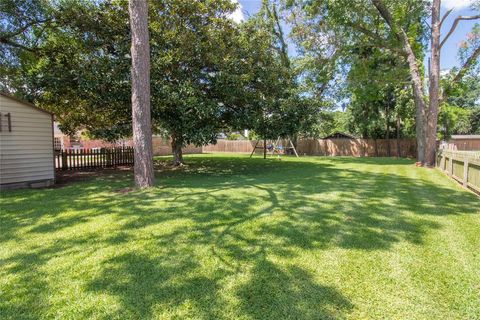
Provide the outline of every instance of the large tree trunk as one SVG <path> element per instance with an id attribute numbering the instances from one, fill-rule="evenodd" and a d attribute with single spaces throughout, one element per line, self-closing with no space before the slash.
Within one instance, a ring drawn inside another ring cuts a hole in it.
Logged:
<path id="1" fill-rule="evenodd" d="M 267 142 L 265 138 L 263 141 L 263 158 L 266 159 L 267 151 Z"/>
<path id="2" fill-rule="evenodd" d="M 411 77 L 412 85 L 413 89 L 414 101 L 416 112 L 415 118 L 417 147 L 417 161 L 423 164 L 424 163 L 425 149 L 425 130 L 424 126 L 425 122 L 425 111 L 426 107 L 423 98 L 423 88 L 422 81 L 417 63 L 416 58 L 405 34 L 405 36 L 401 38 L 404 39 L 404 49 L 407 53 L 407 59 L 409 66 Z"/>
<path id="3" fill-rule="evenodd" d="M 173 165 L 176 166 L 180 166 L 184 164 L 183 155 L 182 149 L 183 143 L 176 135 L 172 135 L 172 140 L 171 147 L 172 145 Z"/>
<path id="4" fill-rule="evenodd" d="M 141 188 L 154 186 L 153 156 L 152 145 L 150 98 L 150 63 L 147 1 L 135 0 L 129 0 L 129 10 L 131 33 L 131 72 L 132 94 L 131 98 L 132 106 L 132 123 L 134 155 L 134 178 L 135 186 Z"/>
<path id="5" fill-rule="evenodd" d="M 416 111 L 416 128 L 417 150 L 417 161 L 423 163 L 424 163 L 425 149 L 425 132 L 424 128 L 425 118 L 425 109 L 426 111 L 425 103 L 423 99 L 423 88 L 422 81 L 415 55 L 409 42 L 408 37 L 404 30 L 396 26 L 388 10 L 381 0 L 372 0 L 373 4 L 392 30 L 395 35 L 401 42 L 403 47 L 403 51 L 406 56 L 410 71 L 413 90 L 414 100 Z"/>
<path id="6" fill-rule="evenodd" d="M 440 66 L 440 0 L 433 0 L 432 7 L 432 13 L 431 28 L 432 32 L 431 37 L 431 55 L 429 67 L 429 104 L 427 118 L 426 140 L 425 153 L 425 157 L 424 161 L 427 166 L 435 166 L 436 139 L 439 101 L 439 88 Z"/>

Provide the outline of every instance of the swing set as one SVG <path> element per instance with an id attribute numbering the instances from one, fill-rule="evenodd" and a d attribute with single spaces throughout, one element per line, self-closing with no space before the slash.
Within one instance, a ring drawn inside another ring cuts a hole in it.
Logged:
<path id="1" fill-rule="evenodd" d="M 299 157 L 295 147 L 289 136 L 286 140 L 286 144 L 284 147 L 283 142 L 284 142 L 279 136 L 276 141 L 272 143 L 267 144 L 267 140 L 265 138 L 263 141 L 263 146 L 258 146 L 261 140 L 257 140 L 255 145 L 250 155 L 250 159 L 258 148 L 263 150 L 264 159 L 269 154 L 273 157 L 276 153 L 280 158 L 280 155 L 284 155 L 290 152 L 297 157 Z"/>

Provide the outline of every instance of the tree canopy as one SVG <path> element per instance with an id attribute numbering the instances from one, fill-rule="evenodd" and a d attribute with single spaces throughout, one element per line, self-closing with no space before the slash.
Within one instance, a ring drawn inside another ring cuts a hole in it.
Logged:
<path id="1" fill-rule="evenodd" d="M 177 164 L 182 162 L 181 148 L 187 144 L 200 145 L 215 142 L 218 131 L 250 129 L 263 139 L 301 135 L 319 137 L 340 129 L 368 138 L 417 136 L 419 148 L 419 160 L 431 155 L 431 138 L 439 133 L 445 137 L 453 133 L 478 132 L 479 29 L 477 24 L 462 44 L 459 53 L 460 67 L 439 79 L 439 56 L 441 47 L 462 20 L 475 20 L 478 16 L 458 16 L 444 38 L 440 39 L 439 28 L 451 11 L 446 11 L 440 16 L 439 1 L 347 0 L 290 1 L 264 0 L 259 11 L 242 23 L 236 23 L 229 18 L 237 5 L 229 0 L 197 1 L 166 0 L 148 2 L 150 40 L 152 131 L 170 137 Z M 28 99 L 55 113 L 63 131 L 70 134 L 82 127 L 92 136 L 112 140 L 132 135 L 130 104 L 130 30 L 126 0 L 65 0 L 59 1 L 5 0 L 0 3 L 0 89 Z M 432 49 L 428 74 L 423 63 L 429 45 Z M 289 46 L 295 46 L 296 56 L 289 55 Z M 478 9 L 480 4 L 476 1 L 471 8 Z M 428 98 L 425 83 L 430 89 Z"/>

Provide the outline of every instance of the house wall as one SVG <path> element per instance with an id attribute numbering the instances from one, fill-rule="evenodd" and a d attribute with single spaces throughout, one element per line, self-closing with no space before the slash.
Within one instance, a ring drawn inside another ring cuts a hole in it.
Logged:
<path id="1" fill-rule="evenodd" d="M 27 104 L 10 97 L 0 94 L 1 131 L 0 136 L 0 187 L 3 188 L 51 185 L 54 181 L 54 170 L 52 120 L 52 115 Z M 8 129 L 8 119 L 5 115 L 10 113 L 11 125 L 11 133 Z"/>

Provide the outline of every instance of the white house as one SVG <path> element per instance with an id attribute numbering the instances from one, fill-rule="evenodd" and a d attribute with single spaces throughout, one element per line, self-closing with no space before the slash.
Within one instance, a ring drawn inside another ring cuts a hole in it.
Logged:
<path id="1" fill-rule="evenodd" d="M 53 132 L 53 114 L 36 107 L 32 104 L 21 100 L 17 98 L 0 92 L 0 188 L 3 189 L 27 187 L 39 187 L 48 186 L 54 183 L 55 178 Z"/>

